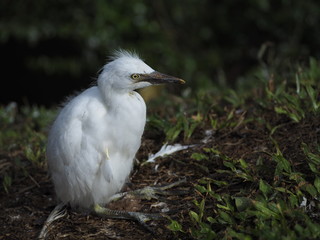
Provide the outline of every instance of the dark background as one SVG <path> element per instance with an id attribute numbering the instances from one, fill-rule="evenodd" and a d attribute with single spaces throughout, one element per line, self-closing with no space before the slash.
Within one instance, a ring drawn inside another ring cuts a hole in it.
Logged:
<path id="1" fill-rule="evenodd" d="M 228 86 L 235 87 L 253 83 L 245 78 L 263 63 L 278 68 L 299 62 L 307 62 L 310 56 L 319 57 L 320 41 L 320 1 L 272 0 L 237 0 L 211 1 L 207 0 L 161 1 L 134 0 L 130 1 L 120 0 L 108 1 L 76 0 L 36 0 L 32 1 L 20 0 L 0 0 L 0 33 L 1 71 L 0 104 L 6 104 L 13 101 L 23 104 L 37 104 L 49 106 L 61 102 L 65 96 L 90 85 L 97 76 L 97 73 L 113 50 L 120 48 L 137 51 L 148 64 L 159 71 L 184 78 L 188 83 L 186 87 L 194 92 L 196 89 Z"/>

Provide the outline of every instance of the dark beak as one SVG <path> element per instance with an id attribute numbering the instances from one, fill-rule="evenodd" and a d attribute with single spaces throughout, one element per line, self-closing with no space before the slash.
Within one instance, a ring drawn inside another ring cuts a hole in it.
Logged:
<path id="1" fill-rule="evenodd" d="M 185 81 L 179 78 L 178 78 L 171 76 L 155 71 L 154 72 L 147 74 L 141 74 L 141 79 L 140 77 L 139 82 L 142 81 L 149 82 L 152 84 L 172 83 L 174 83 L 184 84 L 185 82 Z"/>

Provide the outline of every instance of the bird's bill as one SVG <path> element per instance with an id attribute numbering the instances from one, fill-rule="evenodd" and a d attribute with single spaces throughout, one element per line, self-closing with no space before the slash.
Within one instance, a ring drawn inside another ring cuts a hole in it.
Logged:
<path id="1" fill-rule="evenodd" d="M 140 81 L 149 82 L 152 84 L 172 83 L 174 83 L 184 84 L 185 82 L 185 81 L 179 78 L 168 75 L 155 71 L 154 72 L 147 74 L 141 74 L 141 79 L 139 79 L 139 83 Z"/>

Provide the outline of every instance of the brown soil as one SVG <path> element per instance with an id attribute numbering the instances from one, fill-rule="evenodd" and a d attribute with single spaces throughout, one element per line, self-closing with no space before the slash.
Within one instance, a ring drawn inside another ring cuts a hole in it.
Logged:
<path id="1" fill-rule="evenodd" d="M 266 129 L 265 124 L 254 121 L 246 123 L 241 123 L 234 128 L 225 129 L 221 131 L 215 131 L 207 143 L 200 143 L 208 126 L 203 126 L 197 131 L 189 142 L 183 144 L 195 143 L 200 144 L 196 147 L 178 152 L 164 158 L 157 159 L 155 163 L 142 165 L 137 163 L 131 176 L 127 189 L 137 189 L 146 186 L 168 184 L 186 178 L 187 182 L 174 189 L 189 190 L 189 194 L 168 196 L 155 200 L 144 200 L 127 198 L 113 205 L 112 208 L 149 212 L 160 212 L 162 208 L 155 205 L 161 202 L 170 209 L 170 217 L 183 222 L 184 227 L 191 225 L 188 215 L 189 210 L 194 208 L 192 199 L 197 198 L 197 194 L 192 187 L 201 177 L 212 177 L 225 180 L 224 176 L 215 172 L 216 167 L 222 165 L 221 160 L 213 158 L 205 164 L 209 172 L 205 171 L 196 160 L 191 159 L 191 154 L 195 152 L 202 152 L 203 147 L 214 147 L 230 157 L 235 158 L 242 158 L 249 162 L 255 163 L 260 157 L 266 166 L 259 171 L 266 176 L 272 177 L 274 172 L 274 165 L 269 156 L 266 152 L 275 153 L 275 148 L 269 136 L 270 131 Z M 29 174 L 17 173 L 8 195 L 1 188 L 0 205 L 0 239 L 36 239 L 46 219 L 55 205 L 53 186 L 44 168 L 30 166 L 26 160 L 26 169 Z M 53 223 L 46 239 L 170 239 L 183 238 L 185 235 L 174 235 L 167 227 L 169 221 L 165 219 L 152 221 L 148 223 L 153 232 L 149 232 L 135 221 L 103 219 L 93 215 L 81 213 L 68 209 L 66 216 Z M 301 150 L 301 141 L 311 146 L 319 145 L 320 125 L 319 119 L 309 118 L 298 124 L 291 121 L 285 117 L 276 115 L 271 111 L 259 116 L 273 126 L 280 126 L 273 136 L 277 141 L 286 158 L 303 172 L 304 166 L 300 166 L 301 160 L 304 156 Z M 146 131 L 141 148 L 137 156 L 139 160 L 146 160 L 149 153 L 159 151 L 164 136 Z M 2 163 L 13 162 L 15 156 L 0 156 Z M 257 113 L 246 113 L 246 116 L 257 117 Z M 237 191 L 241 186 L 236 183 L 233 191 Z M 238 117 L 239 123 L 244 114 L 239 113 Z M 16 155 L 22 157 L 19 151 Z M 157 171 L 154 169 L 157 164 Z"/>

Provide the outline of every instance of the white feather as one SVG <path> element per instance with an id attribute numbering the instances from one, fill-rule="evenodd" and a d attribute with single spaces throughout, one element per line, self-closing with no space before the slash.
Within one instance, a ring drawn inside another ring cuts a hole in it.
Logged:
<path id="1" fill-rule="evenodd" d="M 145 162 L 155 162 L 155 160 L 156 158 L 166 156 L 178 151 L 184 150 L 191 147 L 193 147 L 196 145 L 186 145 L 184 146 L 180 144 L 168 145 L 168 143 L 165 143 L 158 152 L 154 154 L 150 154 L 148 160 Z"/>
<path id="2" fill-rule="evenodd" d="M 47 149 L 47 155 L 49 170 L 54 183 L 57 196 L 64 203 L 69 203 L 73 206 L 88 208 L 95 204 L 104 204 L 108 202 L 110 197 L 122 188 L 132 168 L 134 157 L 139 147 L 146 120 L 146 106 L 140 95 L 132 90 L 142 87 L 149 86 L 151 83 L 133 83 L 130 75 L 134 73 L 150 73 L 154 71 L 135 55 L 119 53 L 112 62 L 105 65 L 98 79 L 98 85 L 86 90 L 68 102 L 61 111 L 53 124 L 49 134 Z"/>

